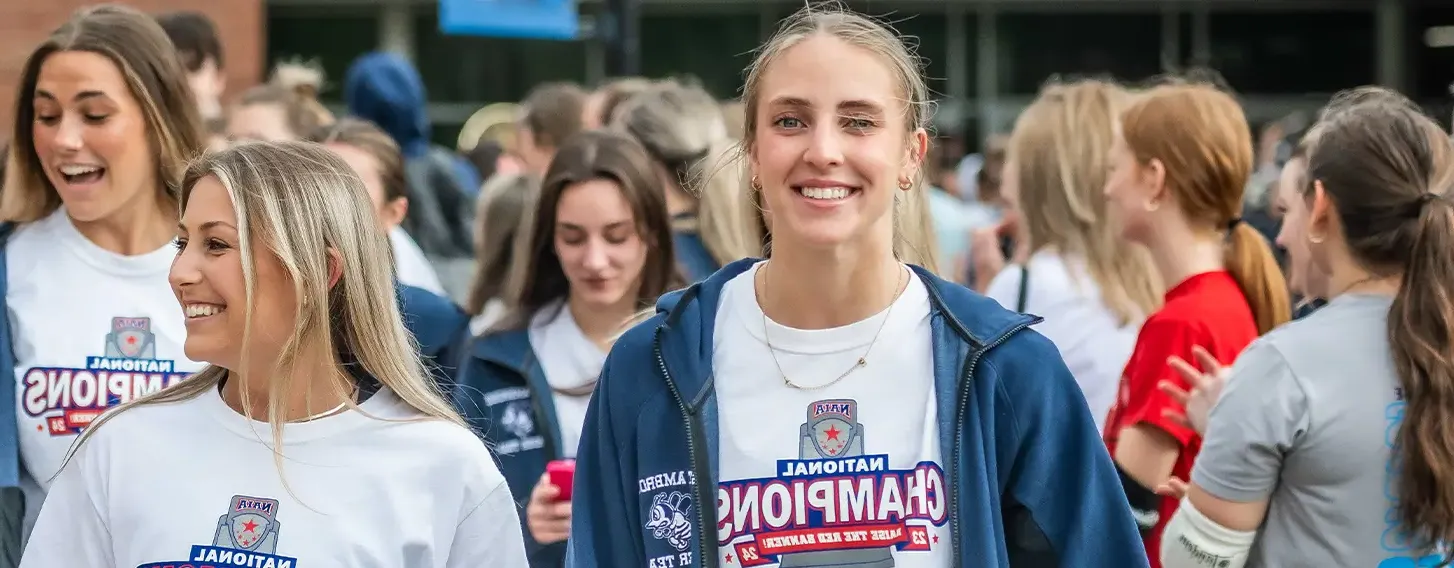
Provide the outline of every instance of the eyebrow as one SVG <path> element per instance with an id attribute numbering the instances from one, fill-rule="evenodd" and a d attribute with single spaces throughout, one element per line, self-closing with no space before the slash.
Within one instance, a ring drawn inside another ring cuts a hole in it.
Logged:
<path id="1" fill-rule="evenodd" d="M 237 230 L 234 226 L 226 222 L 215 220 L 206 222 L 200 225 L 197 230 L 200 232 L 219 226 L 231 228 Z M 188 230 L 184 224 L 178 223 L 178 229 L 183 232 L 187 232 Z"/>
<path id="2" fill-rule="evenodd" d="M 74 98 L 75 101 L 82 101 L 94 98 L 105 98 L 106 94 L 102 91 L 90 90 L 79 92 Z M 59 100 L 56 96 L 42 89 L 35 90 L 35 97 L 44 98 L 54 100 Z"/>
<path id="3" fill-rule="evenodd" d="M 630 226 L 633 222 L 630 220 L 622 220 L 605 225 L 604 230 L 610 230 L 619 228 L 625 226 Z M 586 229 L 582 226 L 570 223 L 560 222 L 556 224 L 561 228 L 585 231 Z"/>
<path id="4" fill-rule="evenodd" d="M 840 112 L 851 111 L 874 113 L 879 113 L 883 111 L 883 106 L 868 100 L 855 99 L 839 102 L 837 108 Z M 775 106 L 806 108 L 812 108 L 814 105 L 806 99 L 790 96 L 773 99 L 769 104 Z"/>

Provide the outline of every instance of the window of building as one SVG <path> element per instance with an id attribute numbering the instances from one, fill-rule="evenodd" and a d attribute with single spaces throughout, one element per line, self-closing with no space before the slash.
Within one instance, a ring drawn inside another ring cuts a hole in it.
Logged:
<path id="1" fill-rule="evenodd" d="M 1221 12 L 1213 10 L 1209 16 L 1211 67 L 1220 73 L 1235 90 L 1242 93 L 1281 94 L 1329 93 L 1375 81 L 1376 63 L 1374 17 L 1370 10 L 1281 13 L 1263 11 L 1253 12 Z M 1188 17 L 1183 40 L 1185 53 L 1190 54 L 1190 21 Z"/>
<path id="2" fill-rule="evenodd" d="M 1007 13 L 999 15 L 997 32 L 1000 54 L 998 62 L 1002 92 L 1013 94 L 1035 94 L 1051 76 L 1109 76 L 1126 81 L 1138 81 L 1161 73 L 1161 16 L 1159 12 L 1123 13 L 1041 13 L 1027 14 Z"/>

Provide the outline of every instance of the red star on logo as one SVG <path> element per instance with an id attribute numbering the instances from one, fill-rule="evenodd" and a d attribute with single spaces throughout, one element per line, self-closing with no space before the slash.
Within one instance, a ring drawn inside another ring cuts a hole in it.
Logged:
<path id="1" fill-rule="evenodd" d="M 726 562 L 730 564 L 731 563 L 733 563 L 733 555 L 729 553 L 725 557 Z"/>
<path id="2" fill-rule="evenodd" d="M 135 336 L 131 336 L 126 339 L 127 344 L 132 344 L 136 343 L 137 339 Z"/>
<path id="3" fill-rule="evenodd" d="M 254 521 L 248 520 L 242 525 L 245 532 L 255 532 L 257 525 Z"/>
<path id="4" fill-rule="evenodd" d="M 932 542 L 937 544 L 939 541 L 939 537 L 936 535 L 935 534 L 932 538 Z"/>
<path id="5" fill-rule="evenodd" d="M 830 425 L 829 429 L 825 431 L 830 441 L 834 440 L 838 440 L 839 435 L 842 434 L 840 430 L 836 429 L 836 425 Z"/>

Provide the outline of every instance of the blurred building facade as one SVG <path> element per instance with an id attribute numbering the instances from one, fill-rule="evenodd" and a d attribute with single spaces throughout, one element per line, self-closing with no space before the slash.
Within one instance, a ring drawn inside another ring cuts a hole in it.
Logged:
<path id="1" fill-rule="evenodd" d="M 1331 92 L 1354 85 L 1380 83 L 1402 89 L 1442 116 L 1449 116 L 1450 83 L 1454 81 L 1454 26 L 1454 4 L 1454 0 L 848 0 L 849 6 L 890 19 L 903 34 L 915 37 L 933 88 L 940 96 L 939 129 L 971 137 L 1005 129 L 1048 76 L 1105 75 L 1136 82 L 1169 71 L 1199 66 L 1216 69 L 1243 98 L 1254 123 L 1278 118 L 1293 110 L 1314 110 Z M 437 139 L 448 142 L 468 115 L 486 103 L 519 100 L 531 86 L 548 80 L 568 80 L 592 84 L 604 78 L 605 50 L 596 40 L 554 41 L 448 36 L 439 33 L 437 0 L 121 0 L 150 12 L 192 7 L 213 14 L 224 34 L 232 86 L 245 87 L 263 75 L 269 62 L 300 57 L 320 61 L 334 84 L 324 91 L 325 102 L 339 103 L 338 84 L 353 57 L 373 49 L 390 49 L 410 56 L 419 66 L 428 88 Z M 753 50 L 770 34 L 777 21 L 801 5 L 802 0 L 641 0 L 641 67 L 648 76 L 691 75 L 719 97 L 735 97 Z M 86 0 L 0 1 L 1 78 L 13 78 L 30 47 Z M 586 30 L 603 9 L 602 0 L 578 0 Z"/>
<path id="2" fill-rule="evenodd" d="M 265 9 L 264 0 L 120 0 L 115 3 L 127 4 L 147 13 L 157 14 L 177 10 L 196 10 L 207 14 L 217 23 L 224 48 L 225 70 L 228 80 L 228 90 L 233 94 L 256 83 L 263 67 L 266 35 L 264 29 Z M 13 114 L 15 84 L 31 51 L 53 31 L 84 6 L 103 3 L 97 0 L 0 0 L 0 106 L 0 125 L 6 125 L 0 139 L 9 139 L 8 125 Z"/>

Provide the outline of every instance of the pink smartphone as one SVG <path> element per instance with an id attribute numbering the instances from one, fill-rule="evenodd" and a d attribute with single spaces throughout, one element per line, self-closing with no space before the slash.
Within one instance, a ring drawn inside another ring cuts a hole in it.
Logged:
<path id="1" fill-rule="evenodd" d="M 575 467 L 575 460 L 553 460 L 547 464 L 546 471 L 552 484 L 559 488 L 560 493 L 557 500 L 564 501 L 570 501 L 572 497 L 573 478 Z"/>

